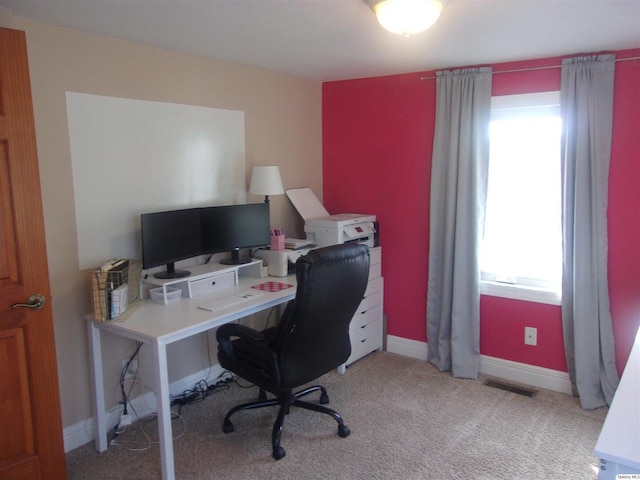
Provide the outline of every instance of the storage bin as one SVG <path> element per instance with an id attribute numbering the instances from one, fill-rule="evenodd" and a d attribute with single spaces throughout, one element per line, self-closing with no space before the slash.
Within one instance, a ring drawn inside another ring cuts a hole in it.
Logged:
<path id="1" fill-rule="evenodd" d="M 162 304 L 166 304 L 170 302 L 180 300 L 182 292 L 181 289 L 170 287 L 160 287 L 149 290 L 151 300 L 156 303 Z"/>

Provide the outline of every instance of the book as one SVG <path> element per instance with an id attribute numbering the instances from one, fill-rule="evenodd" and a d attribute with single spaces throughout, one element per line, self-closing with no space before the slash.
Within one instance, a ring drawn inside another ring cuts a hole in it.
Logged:
<path id="1" fill-rule="evenodd" d="M 109 313 L 109 319 L 115 319 L 126 311 L 128 306 L 128 283 L 124 283 L 110 292 Z"/>

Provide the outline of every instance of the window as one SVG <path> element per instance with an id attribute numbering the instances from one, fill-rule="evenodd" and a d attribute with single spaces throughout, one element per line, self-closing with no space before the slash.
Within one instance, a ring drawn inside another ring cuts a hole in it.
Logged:
<path id="1" fill-rule="evenodd" d="M 484 238 L 481 251 L 482 293 L 559 304 L 562 268 L 561 211 L 561 166 L 560 157 L 561 121 L 559 107 L 559 92 L 545 92 L 533 94 L 493 97 L 490 131 L 490 155 Z"/>

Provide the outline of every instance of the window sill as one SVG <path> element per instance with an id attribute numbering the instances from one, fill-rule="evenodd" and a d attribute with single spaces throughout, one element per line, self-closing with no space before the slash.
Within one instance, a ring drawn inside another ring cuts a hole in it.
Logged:
<path id="1" fill-rule="evenodd" d="M 481 295 L 485 295 L 533 302 L 561 306 L 561 294 L 558 292 L 545 290 L 537 288 L 520 285 L 509 284 L 487 281 L 481 281 L 480 288 Z"/>

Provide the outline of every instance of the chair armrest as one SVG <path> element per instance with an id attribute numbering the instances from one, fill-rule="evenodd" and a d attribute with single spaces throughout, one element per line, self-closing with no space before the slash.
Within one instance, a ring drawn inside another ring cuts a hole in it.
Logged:
<path id="1" fill-rule="evenodd" d="M 280 376 L 277 359 L 277 355 L 269 346 L 269 340 L 272 329 L 262 332 L 243 325 L 235 324 L 225 324 L 218 328 L 216 335 L 218 342 L 218 359 L 222 367 L 228 369 L 253 383 L 273 392 L 280 382 Z"/>
<path id="2" fill-rule="evenodd" d="M 263 333 L 261 332 L 241 324 L 224 324 L 218 328 L 216 335 L 217 340 L 221 343 L 230 341 L 230 337 L 238 337 L 255 342 L 261 342 L 265 340 Z"/>

